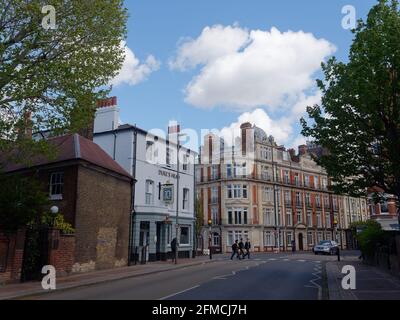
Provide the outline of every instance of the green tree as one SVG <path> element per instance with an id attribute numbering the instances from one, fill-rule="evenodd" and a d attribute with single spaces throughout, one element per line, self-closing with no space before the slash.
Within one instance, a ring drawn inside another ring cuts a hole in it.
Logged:
<path id="1" fill-rule="evenodd" d="M 201 203 L 200 199 L 196 198 L 195 203 L 195 207 L 196 225 L 196 234 L 197 236 L 201 235 L 201 231 L 203 226 L 204 226 L 204 215 L 202 201 Z"/>
<path id="2" fill-rule="evenodd" d="M 0 229 L 10 232 L 13 232 L 30 223 L 38 222 L 41 215 L 49 204 L 48 195 L 42 191 L 43 187 L 35 177 L 26 177 L 18 175 L 4 175 L 0 175 Z"/>
<path id="3" fill-rule="evenodd" d="M 318 80 L 317 83 L 323 94 L 322 105 L 316 105 L 307 109 L 312 124 L 301 118 L 304 134 L 329 151 L 317 160 L 327 171 L 334 183 L 333 187 L 334 191 L 357 195 L 364 193 L 368 187 L 379 187 L 384 192 L 393 194 L 400 198 L 400 45 L 400 15 L 397 1 L 380 0 L 370 11 L 366 21 L 360 20 L 357 27 L 353 32 L 355 37 L 350 50 L 348 63 L 339 62 L 334 57 L 322 66 L 326 81 Z"/>
<path id="4" fill-rule="evenodd" d="M 373 257 L 377 247 L 386 243 L 385 238 L 385 234 L 381 226 L 377 221 L 373 220 L 369 220 L 365 222 L 360 222 L 352 225 L 352 229 L 354 229 L 357 235 L 356 236 L 361 250 L 365 258 Z"/>
<path id="5" fill-rule="evenodd" d="M 67 130 L 75 132 L 86 125 L 93 117 L 96 100 L 105 96 L 109 90 L 109 83 L 121 68 L 124 58 L 124 50 L 121 44 L 126 34 L 127 11 L 123 5 L 123 0 L 54 0 L 50 1 L 42 0 L 13 0 L 11 1 L 0 1 L 0 151 L 15 147 L 15 143 L 28 154 L 46 148 L 45 143 L 37 144 L 29 139 L 24 139 L 23 131 L 29 129 L 35 131 L 46 129 L 59 133 Z M 42 12 L 42 8 L 50 3 L 54 8 L 56 29 L 43 28 L 42 21 L 47 22 L 50 11 Z M 25 115 L 32 115 L 30 119 Z"/>

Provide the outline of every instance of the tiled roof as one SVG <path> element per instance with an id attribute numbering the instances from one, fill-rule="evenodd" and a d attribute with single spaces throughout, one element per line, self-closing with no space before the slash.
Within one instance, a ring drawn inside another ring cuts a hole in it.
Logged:
<path id="1" fill-rule="evenodd" d="M 31 161 L 30 167 L 33 167 L 73 160 L 77 160 L 79 159 L 84 160 L 90 163 L 109 170 L 124 176 L 131 177 L 131 175 L 127 172 L 102 149 L 95 143 L 77 134 L 72 134 L 48 139 L 49 143 L 55 147 L 56 153 L 55 158 L 50 160 L 43 156 L 39 156 Z M 5 166 L 5 172 L 11 172 L 27 168 L 27 166 L 23 164 L 13 164 L 7 163 Z"/>

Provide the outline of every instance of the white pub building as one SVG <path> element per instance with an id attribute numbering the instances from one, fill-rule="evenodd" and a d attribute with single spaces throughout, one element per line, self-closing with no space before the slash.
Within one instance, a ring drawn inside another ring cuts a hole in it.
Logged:
<path id="1" fill-rule="evenodd" d="M 133 197 L 134 211 L 133 209 L 131 229 L 132 234 L 131 247 L 132 258 L 142 262 L 172 259 L 171 242 L 178 232 L 179 257 L 190 258 L 194 251 L 195 234 L 194 195 L 195 182 L 194 173 L 194 162 L 196 158 L 196 152 L 186 148 L 177 143 L 178 137 L 182 138 L 180 132 L 180 127 L 176 124 L 168 129 L 168 134 L 163 133 L 161 129 L 148 132 L 133 125 L 119 123 L 119 110 L 115 97 L 99 102 L 94 123 L 94 142 L 100 146 L 129 173 L 136 179 Z M 179 160 L 176 154 L 179 148 Z"/>

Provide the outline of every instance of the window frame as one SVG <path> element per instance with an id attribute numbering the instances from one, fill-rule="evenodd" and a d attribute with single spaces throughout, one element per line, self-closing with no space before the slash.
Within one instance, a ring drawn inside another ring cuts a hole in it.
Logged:
<path id="1" fill-rule="evenodd" d="M 53 172 L 50 174 L 49 189 L 49 198 L 52 200 L 61 200 L 63 199 L 64 189 L 64 183 L 65 185 L 64 179 L 65 175 L 63 171 L 56 171 L 58 172 Z M 53 193 L 53 188 L 55 187 L 59 187 L 59 193 Z M 54 176 L 59 176 L 61 180 L 53 182 L 53 177 L 56 177 Z"/>

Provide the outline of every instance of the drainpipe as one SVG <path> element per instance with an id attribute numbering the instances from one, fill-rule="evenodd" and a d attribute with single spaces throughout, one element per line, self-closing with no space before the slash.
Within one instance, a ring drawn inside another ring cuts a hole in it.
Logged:
<path id="1" fill-rule="evenodd" d="M 132 176 L 134 180 L 134 182 L 132 188 L 132 207 L 130 223 L 131 227 L 130 229 L 130 233 L 131 243 L 133 242 L 133 244 L 130 249 L 129 256 L 129 262 L 130 264 L 130 259 L 132 252 L 132 248 L 134 249 L 135 255 L 135 264 L 137 263 L 136 250 L 136 239 L 135 235 L 136 227 L 136 222 L 135 201 L 136 179 L 136 168 L 137 146 L 137 130 L 136 125 L 135 123 L 133 134 L 133 147 L 132 168 Z"/>

